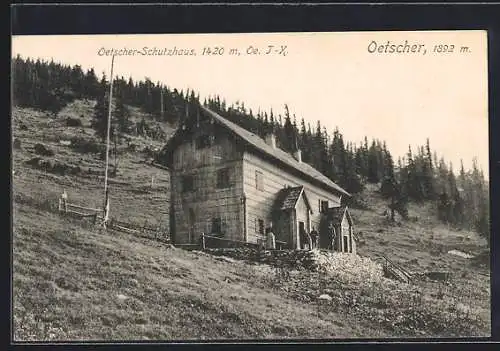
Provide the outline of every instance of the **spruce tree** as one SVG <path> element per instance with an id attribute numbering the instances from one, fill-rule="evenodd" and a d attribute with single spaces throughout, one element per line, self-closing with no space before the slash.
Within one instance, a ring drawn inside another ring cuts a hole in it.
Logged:
<path id="1" fill-rule="evenodd" d="M 380 168 L 378 151 L 377 150 L 377 146 L 375 140 L 372 140 L 372 143 L 368 151 L 368 172 L 367 176 L 368 182 L 373 183 L 378 183 L 380 180 L 379 174 L 380 174 L 379 168 Z"/>
<path id="2" fill-rule="evenodd" d="M 119 135 L 125 134 L 130 132 L 130 112 L 128 108 L 124 103 L 124 91 L 121 89 L 115 89 L 116 92 L 114 102 L 113 117 L 116 122 L 116 129 Z"/>
<path id="3" fill-rule="evenodd" d="M 107 84 L 106 77 L 104 73 L 100 83 L 99 92 L 96 103 L 94 107 L 94 111 L 92 123 L 92 126 L 96 132 L 96 135 L 104 142 L 106 141 L 107 131 L 108 104 L 109 98 L 107 92 Z"/>
<path id="4" fill-rule="evenodd" d="M 101 84 L 100 84 L 93 68 L 92 68 L 87 71 L 87 72 L 84 77 L 83 82 L 83 92 L 82 92 L 84 97 L 90 99 L 98 99 L 101 93 L 102 86 L 101 88 L 102 81 Z"/>
<path id="5" fill-rule="evenodd" d="M 307 131 L 305 122 L 303 118 L 301 118 L 300 136 L 299 140 L 299 144 L 300 148 L 302 151 L 302 158 L 303 162 L 309 163 L 311 159 L 310 152 L 311 147 L 310 142 L 310 136 Z"/>
<path id="6" fill-rule="evenodd" d="M 289 110 L 288 106 L 285 103 L 285 120 L 283 128 L 284 132 L 284 140 L 282 140 L 282 147 L 284 151 L 290 152 L 294 152 L 296 147 L 296 134 L 295 129 L 291 121 Z"/>

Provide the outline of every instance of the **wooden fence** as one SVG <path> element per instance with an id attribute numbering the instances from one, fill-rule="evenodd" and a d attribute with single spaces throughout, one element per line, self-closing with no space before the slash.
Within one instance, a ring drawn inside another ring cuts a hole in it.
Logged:
<path id="1" fill-rule="evenodd" d="M 414 278 L 412 274 L 400 265 L 394 262 L 382 254 L 381 257 L 385 259 L 384 264 L 384 271 L 391 275 L 397 279 L 402 281 L 405 282 L 411 282 Z"/>
<path id="2" fill-rule="evenodd" d="M 243 247 L 258 248 L 265 246 L 264 240 L 260 240 L 256 243 L 252 243 L 244 241 L 223 238 L 218 236 L 209 235 L 202 233 L 200 238 L 201 242 L 198 246 L 201 246 L 202 250 L 210 246 L 221 247 L 233 248 L 238 247 Z M 282 250 L 286 247 L 287 243 L 279 240 L 275 240 L 276 248 L 274 248 L 278 250 Z"/>
<path id="3" fill-rule="evenodd" d="M 242 241 L 224 238 L 217 236 L 212 235 L 208 235 L 202 232 L 201 237 L 201 248 L 204 249 L 211 246 L 232 248 L 239 247 L 256 247 L 259 245 Z"/>
<path id="4" fill-rule="evenodd" d="M 142 237 L 151 238 L 163 241 L 170 242 L 170 238 L 167 230 L 165 230 L 159 226 L 150 226 L 146 220 L 143 225 L 135 224 L 119 220 L 111 217 L 108 221 L 106 228 L 110 230 L 115 230 L 137 235 Z M 77 205 L 68 201 L 67 194 L 64 192 L 59 199 L 59 211 L 64 214 L 76 216 L 79 218 L 90 218 L 95 225 L 103 222 L 104 218 L 104 211 L 100 209 Z"/>
<path id="5" fill-rule="evenodd" d="M 77 215 L 83 217 L 99 217 L 99 214 L 104 212 L 100 209 L 87 207 L 77 205 L 69 202 L 64 195 L 59 198 L 59 211 L 64 213 Z"/>
<path id="6" fill-rule="evenodd" d="M 126 222 L 111 218 L 108 223 L 107 227 L 110 229 L 125 232 L 143 237 L 170 242 L 170 239 L 167 231 L 162 229 L 161 226 L 148 226 L 147 221 L 142 225 L 134 224 Z"/>

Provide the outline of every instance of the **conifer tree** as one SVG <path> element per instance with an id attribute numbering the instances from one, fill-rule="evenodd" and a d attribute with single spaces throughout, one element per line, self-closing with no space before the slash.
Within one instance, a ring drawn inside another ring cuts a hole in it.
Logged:
<path id="1" fill-rule="evenodd" d="M 101 93 L 100 90 L 101 88 L 97 77 L 93 68 L 90 68 L 85 75 L 83 82 L 83 92 L 82 92 L 84 97 L 90 99 L 94 99 L 98 98 Z"/>
<path id="2" fill-rule="evenodd" d="M 107 92 L 107 83 L 105 74 L 103 74 L 100 84 L 99 90 L 99 94 L 97 96 L 97 100 L 94 109 L 93 119 L 91 124 L 95 131 L 97 136 L 104 142 L 106 141 L 107 131 L 107 124 L 108 104 L 109 98 Z"/>
<path id="3" fill-rule="evenodd" d="M 116 121 L 116 131 L 118 132 L 118 136 L 130 132 L 130 112 L 128 108 L 124 103 L 124 90 L 118 87 L 115 90 L 115 94 L 113 116 Z"/>
<path id="4" fill-rule="evenodd" d="M 283 128 L 284 130 L 284 140 L 282 140 L 282 147 L 284 151 L 290 152 L 294 152 L 295 150 L 296 138 L 296 134 L 295 129 L 291 121 L 289 110 L 288 106 L 285 103 L 285 120 Z"/>
<path id="5" fill-rule="evenodd" d="M 380 168 L 379 157 L 375 140 L 372 140 L 372 143 L 368 151 L 368 172 L 367 176 L 368 182 L 373 183 L 378 183 L 380 180 Z"/>

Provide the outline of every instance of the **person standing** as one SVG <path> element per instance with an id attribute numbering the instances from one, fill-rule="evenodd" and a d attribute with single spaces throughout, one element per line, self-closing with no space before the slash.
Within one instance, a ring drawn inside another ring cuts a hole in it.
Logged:
<path id="1" fill-rule="evenodd" d="M 300 244 L 300 249 L 306 249 L 307 244 L 308 246 L 309 238 L 308 240 L 309 236 L 303 227 L 302 226 L 299 230 Z"/>
<path id="2" fill-rule="evenodd" d="M 266 249 L 269 250 L 273 250 L 276 248 L 275 237 L 271 227 L 267 229 L 266 242 Z"/>
<path id="3" fill-rule="evenodd" d="M 312 248 L 312 241 L 310 233 L 304 230 L 305 238 L 305 242 L 304 249 L 309 250 L 313 249 Z"/>
<path id="4" fill-rule="evenodd" d="M 318 237 L 319 235 L 314 226 L 313 226 L 312 230 L 310 234 L 311 240 L 311 249 L 317 249 L 318 247 Z"/>
<path id="5" fill-rule="evenodd" d="M 329 248 L 330 250 L 335 251 L 336 247 L 335 243 L 336 237 L 336 231 L 334 226 L 332 222 L 330 222 L 328 228 L 329 235 L 329 239 L 330 243 L 329 244 Z"/>

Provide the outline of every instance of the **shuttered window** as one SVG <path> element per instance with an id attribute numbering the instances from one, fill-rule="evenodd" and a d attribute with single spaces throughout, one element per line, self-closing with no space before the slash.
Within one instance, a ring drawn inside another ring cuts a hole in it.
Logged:
<path id="1" fill-rule="evenodd" d="M 193 191 L 194 189 L 194 177 L 191 175 L 186 175 L 181 178 L 181 184 L 182 192 L 186 192 Z"/>
<path id="2" fill-rule="evenodd" d="M 256 218 L 255 221 L 255 232 L 262 235 L 264 234 L 264 220 Z"/>
<path id="3" fill-rule="evenodd" d="M 221 234 L 222 232 L 222 219 L 220 218 L 212 218 L 212 221 L 211 232 L 215 234 Z"/>
<path id="4" fill-rule="evenodd" d="M 230 169 L 228 168 L 222 168 L 224 169 L 219 169 L 217 172 L 217 188 L 227 188 L 231 186 L 230 179 Z"/>
<path id="5" fill-rule="evenodd" d="M 256 189 L 260 191 L 264 191 L 264 181 L 262 172 L 258 171 L 256 171 L 255 175 L 256 185 Z"/>
<path id="6" fill-rule="evenodd" d="M 329 206 L 329 202 L 327 201 L 319 200 L 319 212 L 322 213 L 326 213 L 328 210 Z"/>

